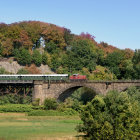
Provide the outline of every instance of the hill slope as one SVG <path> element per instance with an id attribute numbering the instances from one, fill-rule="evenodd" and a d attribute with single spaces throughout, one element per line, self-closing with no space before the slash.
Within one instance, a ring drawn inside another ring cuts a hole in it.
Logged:
<path id="1" fill-rule="evenodd" d="M 129 49 L 121 50 L 115 47 L 104 42 L 97 43 L 94 36 L 87 33 L 82 33 L 79 35 L 72 34 L 70 30 L 66 28 L 57 26 L 53 24 L 50 24 L 38 21 L 22 21 L 24 22 L 15 23 L 7 25 L 8 24 L 0 23 L 0 57 L 7 58 L 12 57 L 21 65 L 15 67 L 14 74 L 18 71 L 18 67 L 22 68 L 23 66 L 31 73 L 30 69 L 44 67 L 43 65 L 48 65 L 54 73 L 60 73 L 70 73 L 68 74 L 77 73 L 86 74 L 89 79 L 112 79 L 112 77 L 119 79 L 125 78 L 126 79 L 139 78 L 139 61 L 140 63 L 139 56 L 139 50 L 136 50 L 135 53 Z M 48 71 L 44 71 L 49 68 L 46 66 L 42 72 L 40 69 L 40 73 L 45 73 Z M 39 69 L 34 72 L 39 73 Z"/>

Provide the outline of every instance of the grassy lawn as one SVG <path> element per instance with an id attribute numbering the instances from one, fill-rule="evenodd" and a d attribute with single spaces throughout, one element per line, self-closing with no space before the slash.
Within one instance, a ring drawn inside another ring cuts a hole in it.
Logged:
<path id="1" fill-rule="evenodd" d="M 35 116 L 28 116 L 24 113 L 0 113 L 0 140 L 64 140 L 72 140 L 77 138 L 73 138 L 77 135 L 77 133 L 75 129 L 76 125 L 81 122 L 78 116 Z"/>

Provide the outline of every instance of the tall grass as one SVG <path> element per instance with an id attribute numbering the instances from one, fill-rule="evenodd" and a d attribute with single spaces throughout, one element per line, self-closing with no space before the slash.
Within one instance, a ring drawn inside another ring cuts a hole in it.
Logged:
<path id="1" fill-rule="evenodd" d="M 81 122 L 78 116 L 27 116 L 26 114 L 22 113 L 0 113 L 0 139 L 9 140 L 21 140 L 36 139 L 41 140 L 39 139 L 45 140 L 51 138 L 52 138 L 73 137 L 77 135 L 75 128 L 77 124 L 81 123 Z"/>

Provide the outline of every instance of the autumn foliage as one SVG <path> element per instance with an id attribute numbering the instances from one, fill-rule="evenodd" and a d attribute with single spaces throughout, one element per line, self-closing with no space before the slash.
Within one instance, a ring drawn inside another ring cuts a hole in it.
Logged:
<path id="1" fill-rule="evenodd" d="M 30 68 L 33 74 L 32 67 L 40 66 L 42 62 L 42 64 L 47 64 L 54 72 L 61 73 L 69 73 L 67 74 L 77 73 L 86 74 L 89 79 L 110 79 L 114 78 L 121 79 L 123 78 L 128 79 L 139 79 L 139 62 L 140 62 L 139 57 L 139 52 L 138 50 L 135 52 L 129 49 L 121 50 L 107 43 L 103 42 L 97 43 L 95 40 L 95 36 L 88 33 L 83 32 L 79 35 L 75 35 L 68 29 L 64 27 L 60 27 L 56 25 L 42 22 L 38 21 L 25 21 L 11 24 L 0 23 L 0 57 L 14 57 L 19 64 L 24 65 Z M 135 61 L 139 61 L 136 64 L 135 65 Z M 40 72 L 36 70 L 36 74 Z"/>

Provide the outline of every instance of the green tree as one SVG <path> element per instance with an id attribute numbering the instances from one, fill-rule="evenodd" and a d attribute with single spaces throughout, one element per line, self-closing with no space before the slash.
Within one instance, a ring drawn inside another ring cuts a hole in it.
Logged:
<path id="1" fill-rule="evenodd" d="M 91 76 L 91 80 L 94 80 L 92 79 L 97 80 L 109 80 L 116 79 L 115 75 L 111 73 L 108 69 L 102 66 L 98 65 L 98 67 L 97 65 L 95 71 L 93 71 L 93 74 Z"/>
<path id="2" fill-rule="evenodd" d="M 45 51 L 48 51 L 46 52 L 53 54 L 51 53 L 55 53 L 57 49 L 58 49 L 56 44 L 52 41 L 48 42 L 50 43 L 46 43 L 45 47 Z"/>
<path id="3" fill-rule="evenodd" d="M 133 76 L 135 72 L 132 60 L 131 59 L 127 59 L 123 61 L 122 60 L 121 67 L 121 77 L 127 79 L 133 79 Z"/>
<path id="4" fill-rule="evenodd" d="M 134 57 L 133 55 L 132 61 L 134 65 L 135 74 L 133 75 L 135 79 L 140 79 L 140 49 L 136 50 L 135 49 Z"/>
<path id="5" fill-rule="evenodd" d="M 88 40 L 79 40 L 77 41 L 76 41 L 73 45 L 72 49 L 69 51 L 67 51 L 67 55 L 65 59 L 63 59 L 64 63 L 65 66 L 67 67 L 71 67 L 71 70 L 75 71 L 74 70 L 78 71 L 82 70 L 83 67 L 88 68 L 89 71 L 95 70 L 94 69 L 96 65 L 97 57 L 97 55 L 93 48 L 94 47 L 92 43 L 92 46 Z"/>
<path id="6" fill-rule="evenodd" d="M 56 71 L 58 74 L 62 74 L 67 73 L 67 69 L 66 69 L 61 66 L 59 66 Z"/>
<path id="7" fill-rule="evenodd" d="M 19 50 L 17 49 L 16 48 L 14 52 L 13 52 L 15 57 L 19 64 L 24 65 L 30 65 L 32 60 L 31 53 L 30 55 L 29 51 L 23 48 Z"/>
<path id="8" fill-rule="evenodd" d="M 33 54 L 32 55 L 32 60 L 35 64 L 36 66 L 40 66 L 42 62 L 42 56 L 38 50 L 34 50 Z"/>
<path id="9" fill-rule="evenodd" d="M 55 72 L 61 65 L 61 61 L 62 63 L 61 57 L 60 57 L 57 55 L 53 55 L 51 59 L 51 67 Z"/>
<path id="10" fill-rule="evenodd" d="M 20 50 L 16 48 L 16 49 L 13 50 L 12 54 L 13 54 L 15 59 L 18 61 L 19 61 L 20 56 L 21 58 Z"/>
<path id="11" fill-rule="evenodd" d="M 105 64 L 108 68 L 109 66 L 109 68 L 117 77 L 118 78 L 122 78 L 120 77 L 121 73 L 119 66 L 121 63 L 121 62 L 124 58 L 123 59 L 123 54 L 121 52 L 117 51 L 114 52 L 109 54 L 108 54 L 105 60 Z"/>
<path id="12" fill-rule="evenodd" d="M 125 92 L 119 93 L 115 91 L 113 91 L 104 96 L 96 96 L 84 109 L 81 113 L 81 118 L 83 122 L 83 125 L 78 127 L 80 132 L 84 132 L 89 139 L 100 140 L 102 139 L 107 140 L 121 140 L 128 139 L 126 140 L 138 139 L 140 136 L 140 114 L 139 107 L 137 103 L 138 102 L 131 102 L 130 96 Z"/>

